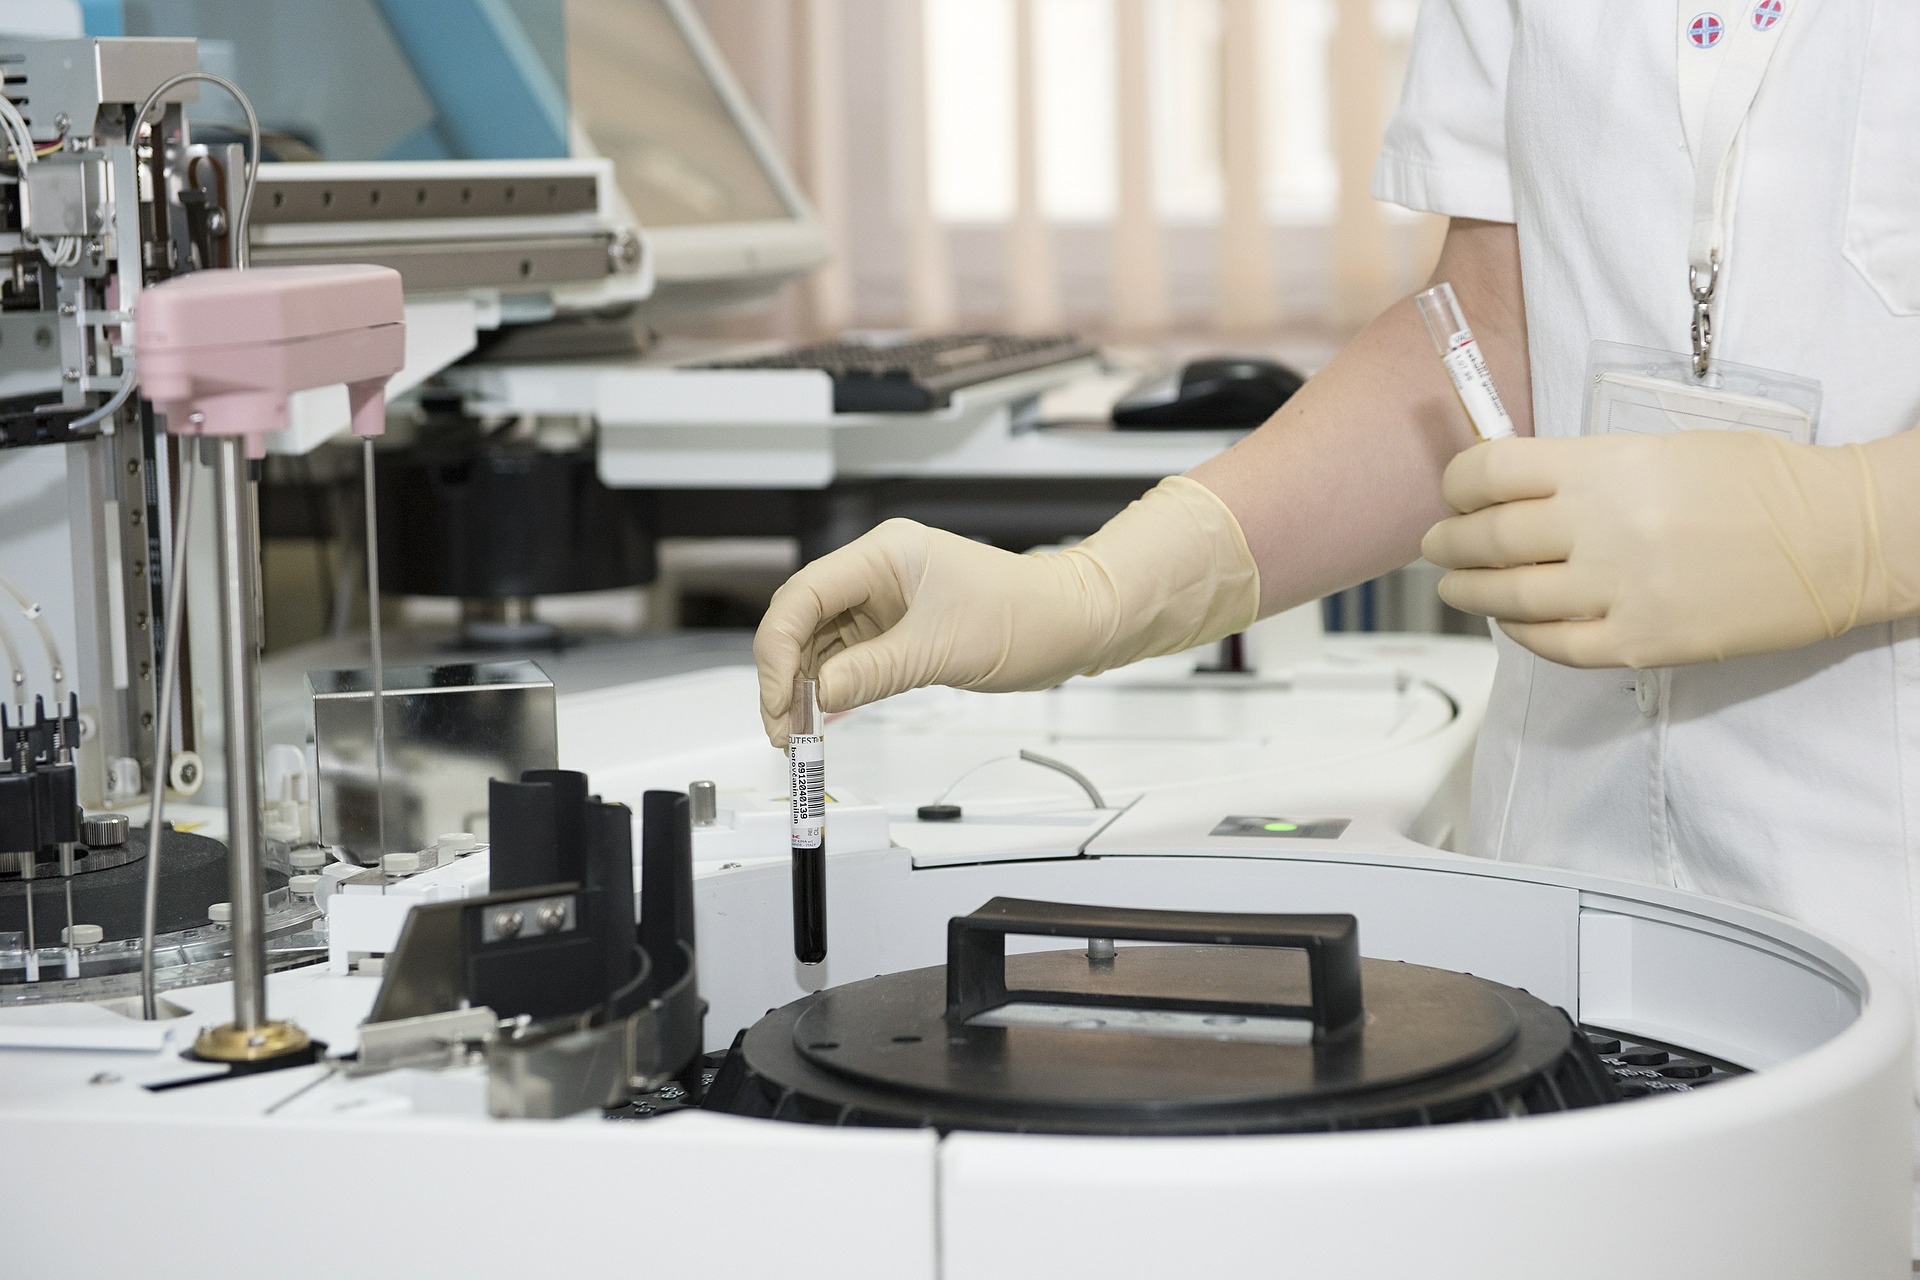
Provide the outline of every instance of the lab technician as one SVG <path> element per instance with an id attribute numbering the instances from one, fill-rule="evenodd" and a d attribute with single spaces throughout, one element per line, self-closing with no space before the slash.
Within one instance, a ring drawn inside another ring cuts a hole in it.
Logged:
<path id="1" fill-rule="evenodd" d="M 1920 350 L 1920 2 L 1907 0 L 1427 0 L 1419 15 L 1403 100 L 1386 136 L 1375 194 L 1452 219 L 1434 278 L 1453 282 L 1522 438 L 1477 444 L 1410 302 L 1390 307 L 1261 429 L 1186 476 L 1168 479 L 1074 549 L 1020 557 L 898 519 L 803 569 L 775 597 L 756 640 L 764 718 L 778 742 L 795 669 L 818 669 L 823 705 L 840 710 L 925 684 L 1022 691 L 1198 644 L 1425 555 L 1448 569 L 1442 597 L 1495 620 L 1500 663 L 1474 770 L 1470 851 L 1693 890 L 1781 912 L 1847 940 L 1914 981 L 1920 886 Z"/>

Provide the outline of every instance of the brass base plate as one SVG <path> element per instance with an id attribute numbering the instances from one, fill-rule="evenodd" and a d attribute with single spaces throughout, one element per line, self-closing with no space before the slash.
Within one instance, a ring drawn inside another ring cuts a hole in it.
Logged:
<path id="1" fill-rule="evenodd" d="M 203 1030 L 194 1042 L 193 1055 L 203 1060 L 240 1063 L 270 1060 L 306 1050 L 311 1044 L 309 1034 L 291 1022 L 270 1021 L 255 1027 L 244 1029 L 231 1023 Z"/>

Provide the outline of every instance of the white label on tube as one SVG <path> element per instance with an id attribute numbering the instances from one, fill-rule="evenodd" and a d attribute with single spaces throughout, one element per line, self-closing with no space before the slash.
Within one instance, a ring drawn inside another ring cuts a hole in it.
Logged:
<path id="1" fill-rule="evenodd" d="M 1484 440 L 1512 437 L 1515 433 L 1510 418 L 1501 401 L 1489 369 L 1475 340 L 1469 337 L 1451 349 L 1443 359 L 1457 392 L 1477 434 Z"/>
<path id="2" fill-rule="evenodd" d="M 820 847 L 823 841 L 824 813 L 824 743 L 821 735 L 789 735 L 791 846 L 796 849 L 811 849 Z"/>

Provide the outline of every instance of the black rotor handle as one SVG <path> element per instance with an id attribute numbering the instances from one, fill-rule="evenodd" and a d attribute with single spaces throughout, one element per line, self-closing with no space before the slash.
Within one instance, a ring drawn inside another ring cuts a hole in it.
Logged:
<path id="1" fill-rule="evenodd" d="M 971 914 L 951 918 L 948 932 L 947 1021 L 958 1025 L 1011 1001 L 1210 1012 L 1311 1020 L 1316 1042 L 1337 1038 L 1359 1027 L 1364 1019 L 1356 917 L 1344 914 L 1257 914 L 1101 907 L 996 897 Z M 1009 990 L 1006 984 L 1006 938 L 1009 934 L 1192 944 L 1297 949 L 1307 953 L 1310 977 L 1310 1005 L 1095 994 L 1085 992 Z"/>

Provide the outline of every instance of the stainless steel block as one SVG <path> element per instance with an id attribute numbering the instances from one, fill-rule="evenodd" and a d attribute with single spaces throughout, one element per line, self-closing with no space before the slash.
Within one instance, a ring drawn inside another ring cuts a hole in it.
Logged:
<path id="1" fill-rule="evenodd" d="M 379 847 L 370 670 L 309 672 L 319 768 L 320 840 L 343 848 L 364 864 L 377 862 L 382 852 L 426 849 L 441 832 L 470 831 L 485 837 L 489 778 L 517 781 L 524 770 L 558 767 L 554 690 L 544 672 L 531 661 L 387 668 L 383 700 L 386 756 L 384 778 L 386 838 L 384 850 Z"/>
<path id="2" fill-rule="evenodd" d="M 102 231 L 108 205 L 105 153 L 98 152 L 57 154 L 41 160 L 27 169 L 27 230 L 39 238 L 95 236 Z"/>

